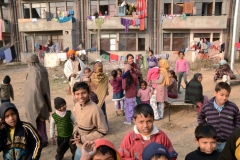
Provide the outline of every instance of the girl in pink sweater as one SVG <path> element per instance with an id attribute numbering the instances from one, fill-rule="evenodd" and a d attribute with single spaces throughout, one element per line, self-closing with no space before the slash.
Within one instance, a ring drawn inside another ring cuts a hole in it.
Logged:
<path id="1" fill-rule="evenodd" d="M 140 81 L 140 89 L 138 91 L 137 96 L 140 97 L 141 103 L 142 104 L 150 104 L 151 92 L 151 88 L 147 86 L 147 82 L 146 81 L 142 81 L 141 83 Z"/>
<path id="2" fill-rule="evenodd" d="M 148 71 L 146 82 L 150 83 L 148 82 L 156 80 L 160 77 L 159 76 L 160 70 L 158 66 L 156 67 L 150 68 Z M 152 84 L 152 87 L 155 88 L 156 88 L 156 84 Z"/>
<path id="3" fill-rule="evenodd" d="M 187 81 L 187 77 L 189 68 L 187 60 L 185 59 L 184 58 L 185 55 L 183 51 L 179 51 L 178 56 L 179 54 L 179 58 L 176 62 L 175 67 L 175 72 L 178 76 L 178 93 L 181 94 L 180 89 L 182 78 L 183 76 L 184 80 L 186 86 L 188 82 Z"/>

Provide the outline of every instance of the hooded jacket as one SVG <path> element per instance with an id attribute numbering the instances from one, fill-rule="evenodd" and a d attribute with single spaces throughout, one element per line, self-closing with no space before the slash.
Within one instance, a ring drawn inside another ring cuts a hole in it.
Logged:
<path id="1" fill-rule="evenodd" d="M 10 139 L 10 130 L 7 124 L 4 121 L 3 123 L 6 127 L 1 130 L 0 131 L 0 151 L 3 151 L 3 159 L 6 160 L 36 160 L 40 159 L 41 151 L 42 150 L 41 145 L 41 140 L 37 132 L 30 123 L 23 122 L 20 120 L 18 111 L 14 104 L 13 104 L 9 102 L 4 102 L 0 107 L 0 118 L 5 121 L 5 112 L 10 109 L 14 110 L 14 111 L 17 115 L 17 122 L 15 128 L 13 140 L 13 143 Z"/>

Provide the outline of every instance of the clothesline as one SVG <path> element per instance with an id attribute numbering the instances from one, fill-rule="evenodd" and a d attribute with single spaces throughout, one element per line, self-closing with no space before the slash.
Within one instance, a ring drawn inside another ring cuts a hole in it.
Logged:
<path id="1" fill-rule="evenodd" d="M 0 50 L 0 57 L 1 61 L 5 60 L 6 58 L 6 63 L 9 63 L 16 58 L 16 54 L 14 45 L 13 45 L 9 48 L 7 48 L 3 50 Z"/>

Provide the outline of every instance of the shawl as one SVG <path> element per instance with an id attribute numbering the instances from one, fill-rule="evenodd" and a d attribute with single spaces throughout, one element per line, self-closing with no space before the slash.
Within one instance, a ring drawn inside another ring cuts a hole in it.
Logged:
<path id="1" fill-rule="evenodd" d="M 142 78 L 142 74 L 140 69 L 137 65 L 137 64 L 133 62 L 130 66 L 131 66 L 131 72 L 134 74 L 136 74 L 138 78 Z"/>
<path id="2" fill-rule="evenodd" d="M 64 65 L 64 74 L 65 74 L 67 78 L 69 78 L 71 74 L 75 72 L 75 71 L 74 69 L 71 61 L 73 60 L 69 59 L 68 59 L 66 63 Z M 81 70 L 76 73 L 76 74 L 80 75 L 76 77 L 80 82 L 80 79 L 83 75 L 84 72 L 83 72 L 85 68 L 85 65 L 79 58 L 75 57 L 75 61 L 78 61 L 80 64 L 80 66 Z"/>
<path id="3" fill-rule="evenodd" d="M 103 104 L 108 91 L 108 78 L 103 72 L 103 66 L 102 62 L 98 62 L 94 65 L 93 72 L 90 77 L 91 80 L 90 81 L 91 90 L 97 95 L 99 100 L 98 104 L 101 108 Z"/>
<path id="4" fill-rule="evenodd" d="M 186 87 L 185 100 L 190 100 L 193 104 L 197 104 L 199 102 L 203 102 L 204 98 L 203 94 L 202 93 L 202 84 L 198 81 L 198 77 L 202 75 L 200 73 L 196 73 L 195 75 L 194 73 L 194 76 L 187 85 Z"/>
<path id="5" fill-rule="evenodd" d="M 47 71 L 39 62 L 37 55 L 33 54 L 35 55 L 30 55 L 27 57 L 27 61 L 29 64 L 29 72 L 27 76 L 26 81 L 24 92 L 25 111 L 28 122 L 30 122 L 36 129 L 36 120 L 38 117 L 42 120 L 46 120 L 49 119 L 50 113 L 48 112 L 52 112 L 51 102 L 50 95 L 50 89 L 48 77 L 48 73 Z"/>
<path id="6" fill-rule="evenodd" d="M 162 83 L 160 85 L 164 87 L 164 86 L 168 86 L 170 84 L 170 80 L 168 75 L 168 71 L 170 67 L 169 64 L 166 59 L 161 59 L 158 63 L 158 64 L 160 68 L 160 74 L 163 74 L 164 75 L 164 79 Z"/>

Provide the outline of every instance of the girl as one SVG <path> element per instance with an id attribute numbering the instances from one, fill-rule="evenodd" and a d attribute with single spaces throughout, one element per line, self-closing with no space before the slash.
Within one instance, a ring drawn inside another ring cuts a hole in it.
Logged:
<path id="1" fill-rule="evenodd" d="M 170 82 L 169 86 L 167 87 L 168 91 L 168 97 L 171 98 L 175 99 L 178 98 L 177 89 L 177 76 L 176 76 L 174 71 L 172 70 L 170 70 L 168 74 L 169 74 Z"/>
<path id="2" fill-rule="evenodd" d="M 148 64 L 148 68 L 151 68 L 156 67 L 158 63 L 157 58 L 153 55 L 153 51 L 152 50 L 151 51 L 149 47 L 148 58 L 147 57 Z"/>
<path id="3" fill-rule="evenodd" d="M 152 107 L 154 111 L 154 118 L 155 120 L 159 120 L 163 118 L 164 116 L 164 102 L 168 100 L 167 87 L 170 83 L 169 77 L 168 75 L 169 65 L 166 59 L 161 59 L 158 63 L 158 65 L 160 69 L 160 75 L 158 80 L 152 81 L 150 83 L 157 84 L 156 88 L 152 97 L 151 98 L 150 102 Z"/>
<path id="4" fill-rule="evenodd" d="M 122 75 L 122 69 L 118 68 L 117 69 L 118 78 L 119 77 L 123 76 Z"/>
<path id="5" fill-rule="evenodd" d="M 121 114 L 124 115 L 123 106 L 123 102 L 124 96 L 122 86 L 122 78 L 118 76 L 118 74 L 117 70 L 113 70 L 111 73 L 111 74 L 113 78 L 113 79 L 110 80 L 110 83 L 113 88 L 113 96 L 112 101 L 113 99 L 116 109 L 116 115 L 119 116 L 118 110 L 119 106 L 120 103 Z"/>
<path id="6" fill-rule="evenodd" d="M 149 83 L 151 80 L 157 80 L 159 77 L 159 72 L 160 70 L 158 66 L 151 68 L 148 70 L 147 79 L 146 81 Z M 156 84 L 152 84 L 152 87 L 155 88 L 156 88 Z"/>
<path id="7" fill-rule="evenodd" d="M 142 81 L 141 83 L 140 81 L 140 90 L 139 88 L 137 96 L 140 97 L 141 103 L 142 104 L 150 104 L 151 90 L 148 86 L 147 88 L 147 83 L 146 81 Z"/>
<path id="8" fill-rule="evenodd" d="M 203 91 L 201 82 L 202 80 L 202 74 L 198 73 L 197 72 L 188 84 L 187 84 L 185 96 L 185 101 L 192 101 L 190 102 L 196 105 L 197 105 L 196 110 L 198 114 L 200 112 L 202 107 L 204 103 L 208 101 L 208 97 L 207 96 L 203 96 Z"/>
<path id="9" fill-rule="evenodd" d="M 183 51 L 179 51 L 178 56 L 179 54 L 179 58 L 176 62 L 175 67 L 175 73 L 178 74 L 178 93 L 181 94 L 180 89 L 182 78 L 183 77 L 184 77 L 184 81 L 186 86 L 188 82 L 187 81 L 188 69 L 189 71 L 188 63 L 186 59 L 184 59 L 185 54 L 184 53 Z"/>
<path id="10" fill-rule="evenodd" d="M 125 98 L 124 103 L 125 109 L 126 121 L 123 123 L 126 124 L 131 125 L 131 124 L 133 117 L 133 110 L 135 106 L 136 98 L 136 86 L 138 86 L 138 82 L 136 74 L 132 73 L 131 70 L 131 66 L 129 64 L 125 64 L 124 67 L 124 75 L 122 77 L 122 87 L 124 91 L 125 89 Z"/>

